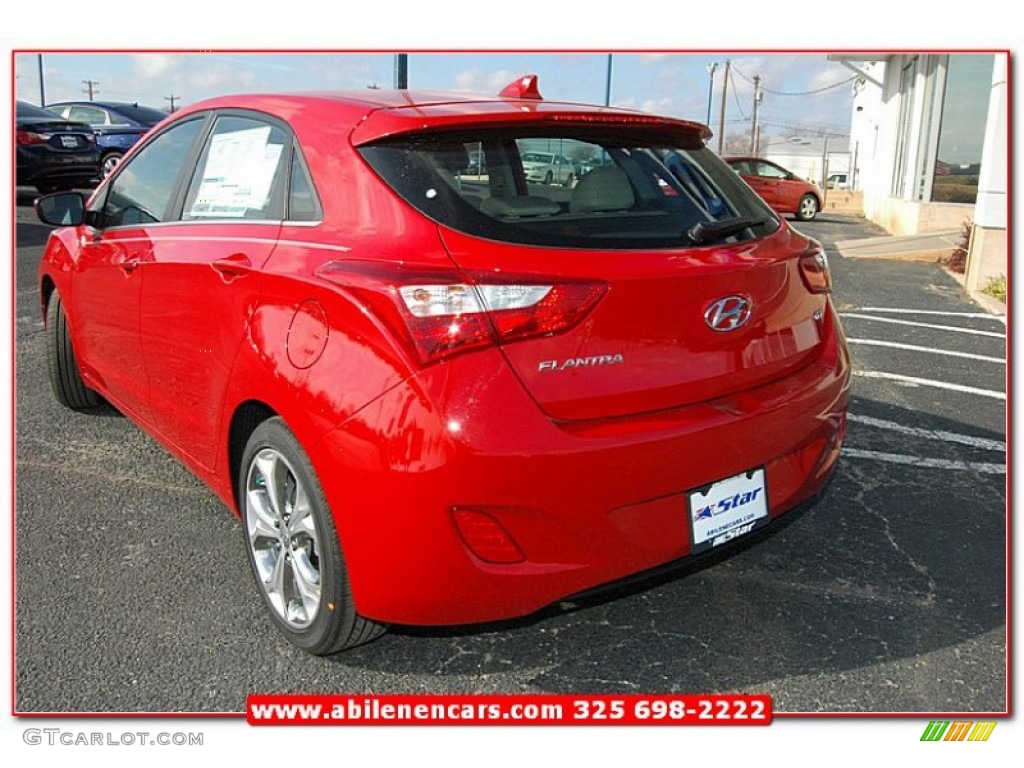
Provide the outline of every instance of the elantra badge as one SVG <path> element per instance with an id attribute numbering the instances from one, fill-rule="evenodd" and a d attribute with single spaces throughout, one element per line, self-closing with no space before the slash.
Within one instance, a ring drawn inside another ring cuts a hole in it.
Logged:
<path id="1" fill-rule="evenodd" d="M 539 363 L 538 368 L 539 373 L 562 371 L 572 369 L 620 364 L 624 363 L 624 356 L 620 353 L 591 356 L 584 358 L 570 358 L 562 360 L 547 360 Z"/>
<path id="2" fill-rule="evenodd" d="M 741 296 L 734 295 L 717 300 L 708 307 L 704 314 L 705 323 L 713 330 L 717 332 L 726 332 L 738 329 L 748 322 L 752 313 L 752 307 L 749 300 Z"/>

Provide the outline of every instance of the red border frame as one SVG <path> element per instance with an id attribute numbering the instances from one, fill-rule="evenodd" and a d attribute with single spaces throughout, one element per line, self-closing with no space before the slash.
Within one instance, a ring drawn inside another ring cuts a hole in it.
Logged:
<path id="1" fill-rule="evenodd" d="M 660 48 L 629 49 L 625 48 L 516 49 L 512 48 L 482 49 L 451 49 L 411 48 L 403 53 L 473 55 L 500 54 L 542 55 L 573 54 L 619 54 L 638 55 L 654 53 L 685 55 L 715 53 L 772 55 L 785 54 L 812 55 L 898 55 L 906 53 L 925 54 L 992 54 L 1007 56 L 1007 180 L 1013 177 L 1013 56 L 1009 49 L 987 48 L 827 49 L 698 48 L 686 49 Z M 1012 453 L 1012 317 L 1013 301 L 1008 290 L 1007 315 L 1006 431 L 1007 435 L 1006 515 L 1006 710 L 1002 712 L 961 712 L 929 711 L 907 712 L 774 712 L 774 718 L 855 718 L 874 717 L 966 719 L 1011 717 L 1013 712 L 1012 607 L 1013 594 L 1012 579 Z M 11 375 L 12 395 L 11 510 L 11 716 L 28 718 L 232 718 L 244 720 L 246 712 L 19 712 L 16 708 L 16 526 L 15 521 L 17 473 L 16 391 L 16 305 L 11 297 Z M 274 55 L 305 54 L 366 55 L 399 53 L 393 49 L 284 48 L 280 49 L 221 48 L 197 50 L 170 48 L 80 49 L 38 48 L 34 49 L 12 49 L 10 82 L 12 103 L 16 96 L 16 57 L 20 55 L 49 54 L 149 54 L 166 53 L 179 55 L 228 54 Z M 13 143 L 10 152 L 12 175 L 11 244 L 11 291 L 17 291 L 16 183 L 13 178 L 16 156 Z M 1013 248 L 1009 226 L 1013 210 L 1013 184 L 1007 184 L 1007 284 L 1013 286 Z"/>

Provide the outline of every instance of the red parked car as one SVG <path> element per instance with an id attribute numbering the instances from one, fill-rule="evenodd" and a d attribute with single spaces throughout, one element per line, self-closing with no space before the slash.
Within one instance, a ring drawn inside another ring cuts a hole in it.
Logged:
<path id="1" fill-rule="evenodd" d="M 180 110 L 137 144 L 89 199 L 72 192 L 42 197 L 36 206 L 43 221 L 64 226 L 50 236 L 39 271 L 52 385 L 61 404 L 86 411 L 108 401 L 164 444 L 240 515 L 254 578 L 276 624 L 294 644 L 314 654 L 332 653 L 375 638 L 390 623 L 440 626 L 520 617 L 564 598 L 720 547 L 761 528 L 821 490 L 835 467 L 845 429 L 850 363 L 832 302 L 827 261 L 820 245 L 788 227 L 704 145 L 706 127 L 624 110 L 542 101 L 529 78 L 490 98 L 376 90 L 319 95 L 247 95 L 214 99 Z M 570 187 L 529 183 L 521 159 L 527 150 L 594 158 L 594 167 Z M 487 175 L 463 178 L 473 152 L 486 160 Z"/>
<path id="2" fill-rule="evenodd" d="M 801 221 L 806 221 L 815 218 L 821 208 L 822 203 L 820 191 L 816 186 L 798 177 L 783 167 L 764 159 L 749 157 L 728 157 L 724 160 L 776 211 L 783 214 L 791 214 Z"/>

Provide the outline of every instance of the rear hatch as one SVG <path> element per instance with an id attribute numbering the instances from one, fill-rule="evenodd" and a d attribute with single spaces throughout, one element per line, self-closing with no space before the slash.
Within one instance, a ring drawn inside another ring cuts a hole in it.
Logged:
<path id="1" fill-rule="evenodd" d="M 499 264 L 509 273 L 555 284 L 578 280 L 600 282 L 608 288 L 593 310 L 575 326 L 558 334 L 502 343 L 503 351 L 514 371 L 545 412 L 557 419 L 592 419 L 659 410 L 712 399 L 751 388 L 783 376 L 809 363 L 821 343 L 823 297 L 809 292 L 800 274 L 800 258 L 807 250 L 808 241 L 785 226 L 775 234 L 754 243 L 680 251 L 564 251 L 486 243 L 449 230 L 442 237 L 455 263 L 481 280 Z M 734 330 L 724 330 L 733 316 L 742 319 L 743 302 L 747 302 L 750 318 Z M 725 301 L 719 331 L 711 327 L 717 303 Z"/>
<path id="2" fill-rule="evenodd" d="M 713 399 L 773 381 L 808 364 L 822 347 L 828 274 L 821 247 L 789 228 L 702 143 L 699 125 L 576 111 L 554 118 L 506 117 L 504 124 L 452 125 L 371 139 L 359 150 L 370 165 L 405 201 L 435 221 L 462 283 L 476 287 L 493 323 L 495 337 L 515 374 L 547 414 L 561 420 L 607 418 L 660 410 Z M 528 181 L 521 156 L 532 151 L 564 156 L 590 170 L 566 186 Z M 490 286 L 501 286 L 504 296 L 541 296 L 545 320 L 504 335 L 503 308 L 487 304 Z M 474 157 L 485 157 L 487 174 L 461 174 Z M 586 300 L 585 312 L 557 303 Z"/>
<path id="3" fill-rule="evenodd" d="M 57 152 L 78 152 L 92 149 L 95 145 L 94 133 L 91 127 L 85 124 L 56 119 L 29 118 L 18 119 L 16 130 L 20 135 L 19 144 L 44 146 Z"/>

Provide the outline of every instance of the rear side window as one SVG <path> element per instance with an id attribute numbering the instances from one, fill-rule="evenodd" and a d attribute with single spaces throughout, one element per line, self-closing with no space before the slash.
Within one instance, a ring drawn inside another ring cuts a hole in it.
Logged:
<path id="1" fill-rule="evenodd" d="M 70 110 L 68 119 L 74 121 L 86 123 L 92 125 L 103 125 L 107 123 L 107 113 L 101 109 L 92 107 L 80 106 L 73 106 Z"/>
<path id="2" fill-rule="evenodd" d="M 285 151 L 290 145 L 290 139 L 282 128 L 254 118 L 229 115 L 218 117 L 211 134 L 205 145 L 186 197 L 182 216 L 183 220 L 234 220 L 238 219 L 281 220 L 284 216 L 284 196 L 286 165 L 291 153 Z"/>
<path id="3" fill-rule="evenodd" d="M 320 205 L 307 171 L 297 148 L 293 149 L 290 174 L 289 193 L 287 217 L 289 221 L 316 221 L 322 218 Z"/>
<path id="4" fill-rule="evenodd" d="M 658 131 L 577 127 L 554 133 L 533 128 L 419 135 L 387 139 L 359 148 L 363 157 L 384 180 L 411 205 L 439 223 L 472 235 L 509 242 L 547 246 L 629 250 L 693 245 L 687 233 L 695 224 L 744 217 L 765 223 L 755 229 L 744 229 L 732 237 L 737 240 L 758 237 L 778 227 L 777 217 L 696 136 Z"/>

